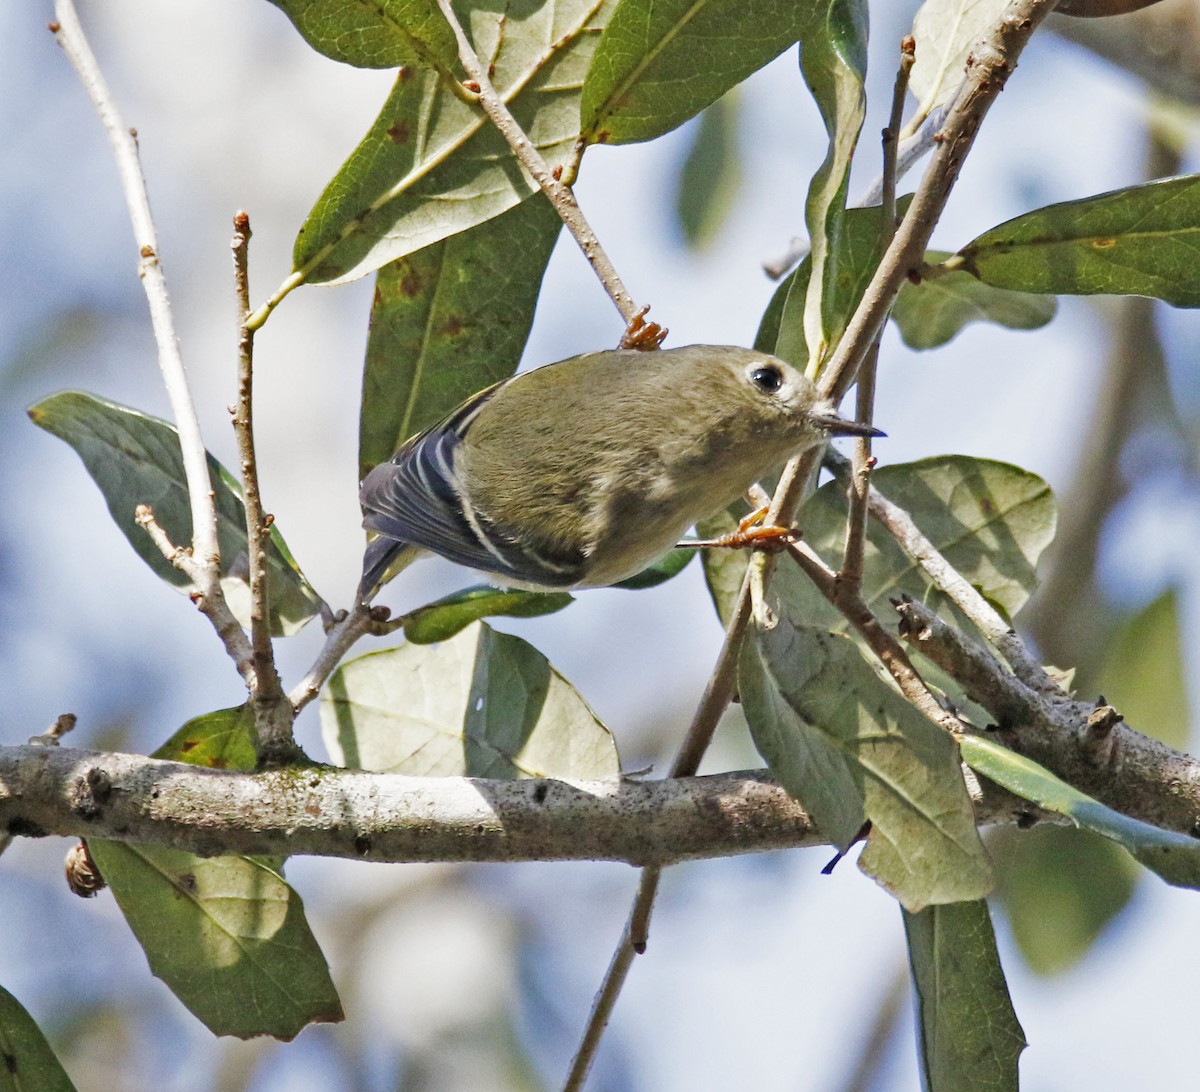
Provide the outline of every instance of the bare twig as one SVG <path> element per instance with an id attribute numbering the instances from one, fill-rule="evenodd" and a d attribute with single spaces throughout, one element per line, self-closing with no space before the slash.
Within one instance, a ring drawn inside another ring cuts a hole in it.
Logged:
<path id="1" fill-rule="evenodd" d="M 870 473 L 873 463 L 870 435 L 855 439 L 853 446 L 853 470 L 847 486 L 848 496 L 847 524 L 840 580 L 855 591 L 861 587 L 865 545 L 866 507 Z M 883 183 L 881 197 L 881 241 L 884 249 L 890 242 L 896 230 L 897 138 L 901 126 L 910 73 L 915 57 L 915 42 L 910 35 L 901 42 L 900 61 L 895 81 L 889 122 L 882 134 Z M 875 337 L 858 375 L 856 417 L 859 422 L 872 424 L 881 333 Z"/>
<path id="2" fill-rule="evenodd" d="M 321 687 L 349 649 L 365 634 L 376 632 L 388 632 L 392 624 L 380 620 L 379 613 L 385 608 L 371 607 L 356 601 L 355 606 L 332 625 L 328 632 L 324 646 L 305 677 L 293 688 L 288 697 L 291 706 L 297 713 L 318 696 Z"/>
<path id="3" fill-rule="evenodd" d="M 256 745 L 261 759 L 277 762 L 295 756 L 291 746 L 295 710 L 285 699 L 273 653 L 266 561 L 271 519 L 263 512 L 255 449 L 253 414 L 253 359 L 254 331 L 245 323 L 249 312 L 248 246 L 251 235 L 249 215 L 242 210 L 235 215 L 232 247 L 239 328 L 238 345 L 238 397 L 232 421 L 239 449 L 246 526 L 250 597 L 250 638 L 253 668 L 250 698 L 255 715 Z"/>
<path id="4" fill-rule="evenodd" d="M 803 543 L 786 545 L 786 550 L 826 599 L 844 615 L 892 676 L 904 697 L 922 714 L 953 736 L 960 736 L 964 728 L 956 716 L 942 706 L 916 670 L 903 646 L 890 630 L 884 627 L 861 598 L 858 589 L 850 587 L 837 576 L 810 547 Z"/>
<path id="5" fill-rule="evenodd" d="M 234 233 L 232 245 L 239 327 L 238 346 L 238 397 L 232 420 L 239 451 L 248 549 L 248 579 L 251 599 L 250 632 L 256 670 L 256 694 L 280 693 L 279 679 L 274 664 L 270 635 L 270 608 L 266 572 L 266 550 L 269 539 L 269 522 L 263 511 L 256 459 L 253 411 L 253 361 L 254 331 L 245 326 L 245 319 L 249 312 L 248 244 L 252 234 L 248 213 L 240 211 L 234 216 Z"/>
<path id="6" fill-rule="evenodd" d="M 643 954 L 647 946 L 649 923 L 661 876 L 661 866 L 649 866 L 643 872 L 627 921 L 595 999 L 564 1085 L 564 1092 L 575 1092 L 583 1086 L 616 1003 L 636 955 Z M 694 776 L 719 721 L 736 691 L 738 651 L 750 616 L 751 601 L 747 591 L 753 562 L 743 582 L 743 588 L 727 627 L 725 639 L 716 666 L 672 766 L 670 777 Z"/>
<path id="7" fill-rule="evenodd" d="M 575 199 L 571 187 L 556 179 L 549 166 L 525 133 L 491 83 L 487 69 L 476 53 L 448 0 L 437 0 L 438 5 L 455 35 L 458 44 L 460 60 L 467 75 L 478 87 L 479 104 L 509 144 L 521 164 L 549 199 L 587 259 L 627 325 L 633 321 L 639 310 L 620 278 Z"/>
<path id="8" fill-rule="evenodd" d="M 59 715 L 53 723 L 41 734 L 31 737 L 28 742 L 32 745 L 51 746 L 58 746 L 62 737 L 75 728 L 77 721 L 77 715 L 73 713 L 64 713 Z"/>
<path id="9" fill-rule="evenodd" d="M 969 581 L 955 569 L 920 530 L 907 512 L 871 487 L 868 499 L 868 509 L 872 517 L 885 526 L 908 556 L 916 562 L 942 591 L 946 593 L 1010 664 L 1017 675 L 1027 686 L 1037 691 L 1061 691 L 1008 623 Z M 842 479 L 850 473 L 850 461 L 832 448 L 825 453 L 825 464 Z"/>
<path id="10" fill-rule="evenodd" d="M 197 578 L 202 568 L 189 551 L 172 543 L 164 528 L 158 523 L 150 506 L 142 504 L 135 511 L 135 520 L 145 531 L 167 560 L 187 576 L 196 589 L 190 595 L 198 609 L 208 617 L 249 690 L 254 676 L 253 652 L 249 641 L 222 594 L 210 597 L 204 595 Z"/>
<path id="11" fill-rule="evenodd" d="M 205 450 L 178 343 L 164 274 L 158 252 L 158 245 L 135 136 L 122 119 L 85 36 L 71 0 L 55 0 L 56 39 L 75 68 L 98 113 L 112 145 L 140 256 L 138 269 L 148 301 L 158 352 L 159 365 L 177 426 L 190 501 L 193 530 L 192 551 L 199 562 L 193 580 L 207 600 L 221 595 L 216 513 Z"/>

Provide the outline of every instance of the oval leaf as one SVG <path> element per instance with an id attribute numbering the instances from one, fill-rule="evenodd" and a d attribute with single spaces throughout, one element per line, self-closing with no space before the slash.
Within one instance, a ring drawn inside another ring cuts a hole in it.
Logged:
<path id="1" fill-rule="evenodd" d="M 915 997 L 919 1059 L 924 1088 L 930 1092 L 1015 1092 L 1019 1089 L 1018 1058 L 1027 1045 L 1011 1001 L 998 953 L 993 926 L 985 900 L 930 907 L 915 914 L 904 911 L 904 922 Z"/>
<path id="2" fill-rule="evenodd" d="M 7 991 L 0 987 L 0 1056 L 3 1060 L 3 1066 L 0 1070 L 0 1092 L 75 1092 L 75 1087 L 51 1049 L 43 1033 L 24 1007 Z"/>
<path id="3" fill-rule="evenodd" d="M 803 333 L 808 372 L 814 379 L 844 330 L 856 301 L 846 287 L 854 278 L 842 269 L 840 261 L 847 214 L 846 197 L 851 163 L 867 107 L 864 83 L 867 59 L 867 9 L 864 0 L 826 0 L 816 5 L 822 17 L 813 19 L 803 41 L 800 58 L 803 75 L 816 100 L 829 137 L 827 153 L 809 186 L 804 217 L 809 234 L 811 273 L 802 299 L 790 299 L 780 326 L 783 333 L 799 326 Z M 789 323 L 786 311 L 799 310 L 799 323 Z M 789 346 L 789 351 L 799 359 L 799 349 Z M 876 248 L 882 250 L 882 240 L 874 240 Z M 782 358 L 795 362 L 790 354 Z"/>
<path id="4" fill-rule="evenodd" d="M 1055 316 L 1058 301 L 1054 296 L 1038 295 L 995 287 L 983 283 L 964 271 L 952 271 L 917 283 L 905 282 L 896 299 L 891 316 L 896 323 L 904 343 L 912 349 L 925 350 L 946 344 L 968 325 L 975 322 L 989 322 L 1012 329 L 1031 330 L 1043 327 Z M 926 252 L 925 261 L 931 264 L 940 262 L 951 256 L 944 252 Z"/>
<path id="5" fill-rule="evenodd" d="M 365 655 L 338 668 L 322 693 L 320 707 L 323 736 L 334 760 L 353 768 L 428 776 L 553 777 L 568 779 L 602 779 L 618 777 L 620 768 L 612 736 L 569 683 L 530 644 L 477 622 L 450 640 L 436 645 L 410 645 Z"/>
<path id="6" fill-rule="evenodd" d="M 800 39 L 812 17 L 809 4 L 783 0 L 621 0 L 601 37 L 583 88 L 581 140 L 589 144 L 644 141 L 662 135 L 692 117 Z"/>
<path id="7" fill-rule="evenodd" d="M 377 277 L 364 372 L 360 436 L 360 477 L 391 456 L 408 437 L 436 423 L 469 396 L 516 371 L 527 340 L 545 268 L 562 224 L 549 202 L 536 195 L 502 215 L 380 268 Z"/>
<path id="8" fill-rule="evenodd" d="M 282 878 L 282 859 L 233 856 L 206 858 L 164 847 L 89 840 L 89 849 L 146 955 L 151 969 L 212 1032 L 246 1038 L 265 1034 L 290 1041 L 307 1023 L 341 1021 L 342 1010 L 324 958 L 306 922 L 300 898 Z M 252 711 L 245 705 L 205 714 L 188 722 L 154 753 L 155 758 L 210 767 L 249 770 L 255 767 Z"/>
<path id="9" fill-rule="evenodd" d="M 962 739 L 962 758 L 975 770 L 1013 793 L 1046 809 L 1065 816 L 1080 827 L 1106 837 L 1127 849 L 1137 860 L 1171 885 L 1189 888 L 1200 888 L 1200 840 L 1126 816 L 1104 805 L 1061 780 L 1044 767 L 986 738 L 972 736 Z"/>
<path id="10" fill-rule="evenodd" d="M 472 623 L 487 617 L 501 616 L 516 617 L 534 617 L 557 612 L 575 600 L 566 592 L 551 593 L 499 588 L 487 585 L 479 585 L 451 595 L 416 609 L 405 616 L 403 631 L 408 641 L 414 644 L 428 644 L 446 640 L 456 635 Z"/>
<path id="11" fill-rule="evenodd" d="M 268 861 L 241 857 L 202 858 L 162 846 L 142 846 L 90 841 L 89 849 L 147 957 L 151 970 L 213 1033 L 248 1038 L 265 1034 L 288 1041 L 309 1023 L 341 1021 L 343 1013 L 324 960 L 306 923 L 300 898 Z"/>
<path id="12" fill-rule="evenodd" d="M 997 894 L 1013 936 L 1028 966 L 1041 975 L 1059 975 L 1078 965 L 1092 949 L 1108 924 L 1129 904 L 1142 871 L 1118 844 L 1080 828 L 1042 823 L 1028 830 L 997 828 L 989 832 L 988 847 L 997 868 Z"/>
<path id="13" fill-rule="evenodd" d="M 308 282 L 337 283 L 355 278 L 491 218 L 519 204 L 537 188 L 520 167 L 509 145 L 478 106 L 461 100 L 437 72 L 404 70 L 371 130 L 321 195 L 297 237 L 293 257 L 295 270 Z M 551 167 L 566 165 L 578 136 L 578 105 L 583 78 L 612 0 L 562 0 L 513 10 L 474 11 L 470 22 L 475 48 L 492 69 L 492 82 L 524 131 Z"/>
<path id="14" fill-rule="evenodd" d="M 194 589 L 186 576 L 171 564 L 134 519 L 135 509 L 142 504 L 149 504 L 174 546 L 189 547 L 192 540 L 191 512 L 178 434 L 174 426 L 162 420 L 84 392 L 68 391 L 51 396 L 27 410 L 33 422 L 72 445 L 103 494 L 111 515 L 134 549 L 159 577 L 188 595 Z M 232 611 L 244 627 L 249 625 L 248 550 L 244 508 L 238 484 L 222 465 L 209 455 L 208 468 L 216 504 L 223 587 Z M 266 560 L 272 634 L 293 634 L 318 612 L 320 599 L 299 570 L 276 526 L 271 527 Z"/>
<path id="15" fill-rule="evenodd" d="M 452 30 L 433 0 L 376 0 L 368 4 L 360 0 L 270 0 L 285 13 L 311 47 L 332 59 L 362 68 L 386 68 L 410 65 L 452 68 L 457 64 L 457 47 Z"/>
<path id="16" fill-rule="evenodd" d="M 991 870 L 979 839 L 953 739 L 915 710 L 891 686 L 878 677 L 850 639 L 794 623 L 783 616 L 772 628 L 756 625 L 748 633 L 739 661 L 739 690 L 754 742 L 781 784 L 812 814 L 823 834 L 844 852 L 869 820 L 872 825 L 859 867 L 895 895 L 907 909 L 983 897 L 992 887 Z"/>
<path id="17" fill-rule="evenodd" d="M 223 709 L 194 718 L 186 723 L 165 743 L 154 751 L 153 758 L 181 762 L 217 769 L 252 770 L 256 769 L 257 757 L 254 745 L 254 718 L 252 708 L 247 704 L 237 707 Z"/>
<path id="18" fill-rule="evenodd" d="M 914 18 L 912 34 L 916 42 L 915 59 L 909 76 L 909 87 L 918 100 L 918 109 L 905 127 L 906 134 L 915 131 L 934 110 L 950 101 L 965 79 L 967 57 L 1000 22 L 1010 0 L 925 0 Z"/>
<path id="19" fill-rule="evenodd" d="M 960 456 L 942 456 L 911 463 L 882 467 L 872 472 L 872 485 L 890 500 L 907 510 L 922 531 L 964 577 L 1011 617 L 1022 606 L 1036 586 L 1036 563 L 1055 533 L 1055 506 L 1050 488 L 1041 478 L 1006 463 Z M 889 611 L 887 599 L 906 593 L 938 610 L 951 610 L 949 602 L 885 528 L 869 519 L 862 595 L 877 614 Z M 822 486 L 801 510 L 798 520 L 806 541 L 832 566 L 839 567 L 842 559 L 846 513 L 844 485 L 835 481 Z M 848 624 L 792 565 L 780 566 L 775 583 L 791 615 L 836 632 L 844 631 Z"/>
<path id="20" fill-rule="evenodd" d="M 714 241 L 731 208 L 740 180 L 740 157 L 737 139 L 738 105 L 735 93 L 731 92 L 716 101 L 702 113 L 692 135 L 692 142 L 680 165 L 674 204 L 675 215 L 687 246 L 701 251 Z"/>
<path id="21" fill-rule="evenodd" d="M 1056 204 L 1020 216 L 984 233 L 959 252 L 965 269 L 987 284 L 1027 292 L 1062 294 L 1098 294 L 1139 295 L 1157 298 L 1177 307 L 1200 307 L 1200 272 L 1195 261 L 1195 248 L 1200 237 L 1200 176 L 1194 175 L 1151 182 L 1081 200 Z"/>

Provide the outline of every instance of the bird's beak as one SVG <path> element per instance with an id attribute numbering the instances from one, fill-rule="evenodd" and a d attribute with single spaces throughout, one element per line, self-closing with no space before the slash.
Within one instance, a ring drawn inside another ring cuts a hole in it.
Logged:
<path id="1" fill-rule="evenodd" d="M 811 416 L 812 423 L 835 436 L 848 435 L 870 437 L 883 437 L 887 434 L 867 424 L 846 419 L 834 414 L 818 414 Z"/>

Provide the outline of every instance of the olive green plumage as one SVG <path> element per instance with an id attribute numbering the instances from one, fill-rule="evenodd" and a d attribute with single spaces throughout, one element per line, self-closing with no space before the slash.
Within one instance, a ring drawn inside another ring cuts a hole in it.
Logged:
<path id="1" fill-rule="evenodd" d="M 692 524 L 726 505 L 784 460 L 837 434 L 872 431 L 839 418 L 803 374 L 770 355 L 739 347 L 695 345 L 660 351 L 611 350 L 582 355 L 515 376 L 473 397 L 441 423 L 407 441 L 392 459 L 369 472 L 360 491 L 365 527 L 379 535 L 368 547 L 360 593 L 366 599 L 416 546 L 482 570 L 510 585 L 542 588 L 595 587 L 620 582 L 665 554 Z"/>

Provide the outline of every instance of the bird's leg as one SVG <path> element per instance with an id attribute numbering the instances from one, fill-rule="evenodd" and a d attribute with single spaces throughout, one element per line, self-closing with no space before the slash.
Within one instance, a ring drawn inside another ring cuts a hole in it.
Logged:
<path id="1" fill-rule="evenodd" d="M 643 351 L 658 350 L 669 331 L 655 322 L 647 322 L 644 317 L 650 309 L 648 305 L 641 308 L 630 321 L 619 342 L 619 348 Z"/>
<path id="2" fill-rule="evenodd" d="M 800 532 L 798 528 L 764 524 L 763 521 L 768 511 L 768 506 L 764 505 L 741 519 L 736 530 L 712 539 L 702 540 L 688 540 L 678 543 L 679 547 L 706 548 L 760 549 L 771 551 L 777 551 L 800 538 Z"/>

